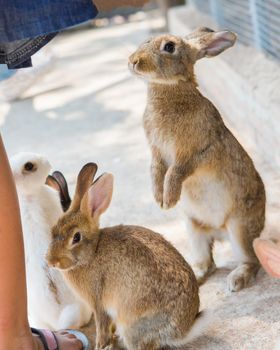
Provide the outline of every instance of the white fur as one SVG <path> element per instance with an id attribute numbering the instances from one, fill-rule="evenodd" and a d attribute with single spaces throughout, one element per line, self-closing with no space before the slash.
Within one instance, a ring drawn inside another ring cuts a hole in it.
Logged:
<path id="1" fill-rule="evenodd" d="M 117 310 L 115 308 L 111 307 L 109 309 L 108 307 L 106 311 L 113 321 L 115 321 L 117 318 Z"/>
<path id="2" fill-rule="evenodd" d="M 214 228 L 219 229 L 225 222 L 226 217 L 231 207 L 231 201 L 229 193 L 228 193 L 224 184 L 216 178 L 215 174 L 203 172 L 200 173 L 196 172 L 192 176 L 188 177 L 183 184 L 181 199 L 181 205 L 185 213 L 188 217 L 193 218 Z M 171 139 L 167 141 L 162 131 L 156 129 L 152 132 L 150 140 L 152 144 L 160 149 L 162 155 L 166 163 L 169 167 L 175 164 L 175 145 Z"/>
<path id="3" fill-rule="evenodd" d="M 231 204 L 229 194 L 227 193 L 223 184 L 218 182 L 213 176 L 207 174 L 195 175 L 184 181 L 180 204 L 185 216 L 187 240 L 189 246 L 188 255 L 184 258 L 191 264 L 195 274 L 198 279 L 203 278 L 208 271 L 212 253 L 211 250 L 211 241 L 221 237 L 225 228 L 223 226 L 226 220 L 229 210 L 230 212 Z M 190 219 L 194 219 L 213 228 L 212 230 L 206 233 L 203 229 L 199 233 L 199 227 L 194 228 Z"/>
<path id="4" fill-rule="evenodd" d="M 51 240 L 51 229 L 63 212 L 61 207 L 58 193 L 45 184 L 46 178 L 51 168 L 47 159 L 39 155 L 31 153 L 19 153 L 11 159 L 11 165 L 17 188 L 21 212 L 25 251 L 27 282 L 28 304 L 28 313 L 31 326 L 36 327 L 53 329 L 78 328 L 85 324 L 90 320 L 91 314 L 90 310 L 68 286 L 65 282 L 60 272 L 47 266 L 45 259 L 45 255 Z M 30 161 L 36 165 L 37 170 L 33 172 L 26 172 L 23 165 Z M 50 287 L 51 280 L 57 291 L 57 295 Z"/>
<path id="5" fill-rule="evenodd" d="M 218 180 L 215 174 L 203 169 L 197 171 L 186 179 L 182 186 L 182 190 L 180 204 L 181 209 L 183 210 L 187 227 L 188 244 L 190 245 L 189 254 L 186 259 L 192 266 L 195 274 L 197 278 L 202 278 L 208 270 L 211 257 L 211 241 L 215 238 L 219 237 L 221 231 L 225 230 L 224 226 L 229 212 L 230 212 L 232 205 L 231 197 L 222 181 Z M 152 133 L 150 139 L 152 144 L 160 149 L 162 155 L 169 168 L 175 164 L 175 143 L 171 140 L 166 141 L 163 131 L 155 129 Z M 198 227 L 194 230 L 190 219 L 194 219 L 203 224 L 213 228 L 212 232 L 199 231 Z"/>
<path id="6" fill-rule="evenodd" d="M 164 151 L 163 152 L 165 159 L 164 159 L 167 165 L 170 166 L 173 164 L 174 164 L 175 158 L 175 148 L 171 141 L 164 140 L 166 141 L 163 141 L 161 146 Z"/>
<path id="7" fill-rule="evenodd" d="M 126 327 L 121 324 L 118 319 L 118 315 L 117 310 L 114 306 L 108 306 L 106 309 L 107 314 L 110 316 L 111 320 L 115 323 L 116 329 L 116 333 L 121 341 L 124 342 L 125 342 L 125 333 Z"/>
<path id="8" fill-rule="evenodd" d="M 173 140 L 168 140 L 165 138 L 163 133 L 159 130 L 155 129 L 156 130 L 151 131 L 151 141 L 152 145 L 153 145 L 160 149 L 165 162 L 169 166 L 173 165 L 175 162 L 175 146 L 172 141 Z"/>
<path id="9" fill-rule="evenodd" d="M 240 230 L 240 223 L 238 219 L 234 218 L 230 218 L 227 224 L 229 235 L 230 240 L 233 250 L 234 253 L 238 261 L 242 263 L 250 262 L 250 257 L 246 253 L 243 248 L 242 244 L 240 243 L 242 240 L 242 233 Z"/>
<path id="10" fill-rule="evenodd" d="M 216 229 L 220 229 L 224 224 L 228 213 L 231 207 L 231 203 L 230 196 L 222 182 L 219 182 L 213 175 L 202 173 L 200 174 L 195 174 L 187 179 L 183 184 L 182 195 L 182 203 L 184 210 L 188 217 L 193 218 Z"/>
<path id="11" fill-rule="evenodd" d="M 211 258 L 211 246 L 210 244 L 214 234 L 210 233 L 205 234 L 204 232 L 193 232 L 193 228 L 190 220 L 187 216 L 185 219 L 186 226 L 186 230 L 188 249 L 188 254 L 185 258 L 192 266 L 194 272 L 197 278 L 202 278 L 208 270 L 209 262 Z"/>
<path id="12" fill-rule="evenodd" d="M 171 347 L 175 347 L 178 348 L 187 344 L 203 334 L 208 326 L 212 320 L 212 312 L 208 311 L 203 311 L 201 315 L 196 319 L 193 325 L 189 331 L 184 338 L 180 339 L 176 339 L 168 342 L 168 344 L 161 344 L 164 345 L 162 346 L 167 345 Z"/>

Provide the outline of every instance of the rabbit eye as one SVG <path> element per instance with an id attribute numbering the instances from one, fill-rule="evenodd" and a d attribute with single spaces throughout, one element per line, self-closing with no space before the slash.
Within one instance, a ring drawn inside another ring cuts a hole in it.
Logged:
<path id="1" fill-rule="evenodd" d="M 34 170 L 34 164 L 31 162 L 27 162 L 26 164 L 25 162 L 24 169 L 24 170 L 29 171 L 27 172 Z"/>
<path id="2" fill-rule="evenodd" d="M 168 42 L 164 45 L 163 50 L 164 51 L 172 54 L 173 53 L 175 52 L 175 43 L 174 43 L 170 41 L 171 42 Z"/>
<path id="3" fill-rule="evenodd" d="M 76 232 L 73 237 L 72 243 L 73 245 L 79 243 L 81 240 L 81 234 L 80 232 Z"/>

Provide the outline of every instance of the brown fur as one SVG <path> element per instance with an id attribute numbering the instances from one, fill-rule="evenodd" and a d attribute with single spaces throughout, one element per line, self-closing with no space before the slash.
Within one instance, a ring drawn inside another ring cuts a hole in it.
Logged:
<path id="1" fill-rule="evenodd" d="M 190 267 L 176 249 L 159 234 L 145 228 L 136 226 L 117 226 L 109 228 L 99 229 L 99 216 L 109 206 L 112 190 L 112 178 L 111 174 L 105 174 L 93 184 L 80 201 L 79 209 L 77 211 L 78 198 L 74 198 L 76 205 L 74 211 L 70 209 L 59 221 L 52 231 L 52 241 L 47 257 L 49 264 L 61 269 L 67 281 L 93 309 L 97 331 L 97 348 L 103 348 L 112 341 L 112 330 L 117 329 L 128 350 L 156 349 L 185 337 L 194 323 L 199 311 L 198 284 Z M 73 238 L 76 232 L 81 232 L 82 240 L 78 243 L 73 245 Z M 89 184 L 88 180 L 80 176 L 78 180 Z M 78 183 L 77 187 L 84 187 Z"/>
<path id="2" fill-rule="evenodd" d="M 207 28 L 200 28 L 185 38 L 168 35 L 156 37 L 143 44 L 129 59 L 131 69 L 135 74 L 148 79 L 148 94 L 147 105 L 144 117 L 144 127 L 152 152 L 151 174 L 155 199 L 161 206 L 167 209 L 176 205 L 180 198 L 187 198 L 183 205 L 186 209 L 188 203 L 198 206 L 205 205 L 205 192 L 208 187 L 200 185 L 202 180 L 207 181 L 209 190 L 212 183 L 222 189 L 225 205 L 223 217 L 219 223 L 214 223 L 200 210 L 185 216 L 195 236 L 199 226 L 202 241 L 208 239 L 203 237 L 203 233 L 216 232 L 225 228 L 230 231 L 236 248 L 242 252 L 242 256 L 239 260 L 243 268 L 239 268 L 229 279 L 229 288 L 234 291 L 247 284 L 249 280 L 258 270 L 258 263 L 253 250 L 252 241 L 259 236 L 264 226 L 265 216 L 265 191 L 263 183 L 249 156 L 225 125 L 218 111 L 212 103 L 199 92 L 194 73 L 194 64 L 198 58 L 215 56 L 235 43 L 236 36 L 230 32 L 215 32 Z M 209 243 L 207 255 L 196 258 L 199 264 L 211 264 L 211 244 Z M 163 49 L 168 42 L 175 44 L 175 53 L 169 53 Z M 248 263 L 255 265 L 254 268 L 243 267 Z M 212 266 L 208 266 L 205 272 Z"/>
<path id="3" fill-rule="evenodd" d="M 47 265 L 45 265 L 44 268 L 44 270 L 48 279 L 49 283 L 48 282 L 49 288 L 49 289 L 55 297 L 56 303 L 59 304 L 61 303 L 59 296 L 59 294 L 58 289 L 50 273 L 49 269 Z"/>

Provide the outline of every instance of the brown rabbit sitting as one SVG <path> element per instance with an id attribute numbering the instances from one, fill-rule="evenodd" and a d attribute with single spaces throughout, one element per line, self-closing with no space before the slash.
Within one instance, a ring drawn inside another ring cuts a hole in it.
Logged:
<path id="1" fill-rule="evenodd" d="M 235 43 L 237 35 L 228 31 L 216 32 L 207 28 L 200 28 L 185 38 L 168 35 L 158 36 L 146 42 L 129 58 L 131 70 L 138 76 L 148 79 L 148 99 L 144 117 L 144 127 L 152 152 L 152 164 L 151 169 L 154 195 L 156 200 L 162 207 L 167 209 L 176 205 L 180 198 L 187 224 L 187 233 L 191 251 L 190 261 L 198 279 L 202 281 L 213 268 L 212 250 L 213 240 L 220 237 L 221 232 L 227 231 L 240 265 L 228 275 L 228 287 L 230 291 L 237 291 L 246 286 L 251 278 L 257 273 L 259 266 L 252 245 L 253 240 L 259 236 L 264 226 L 265 216 L 265 191 L 263 183 L 249 156 L 226 126 L 214 105 L 199 92 L 194 73 L 194 64 L 199 58 L 216 56 Z"/>
<path id="2" fill-rule="evenodd" d="M 49 264 L 61 270 L 69 283 L 92 308 L 94 313 L 97 331 L 97 349 L 103 348 L 109 344 L 111 340 L 110 328 L 112 322 L 127 349 L 132 350 L 147 350 L 158 349 L 164 345 L 177 346 L 183 345 L 200 332 L 205 319 L 199 312 L 199 299 L 197 282 L 192 270 L 178 251 L 159 234 L 142 227 L 132 226 L 117 226 L 103 229 L 99 229 L 99 217 L 106 210 L 110 203 L 113 189 L 113 176 L 105 173 L 92 184 L 93 177 L 98 169 L 94 163 L 88 163 L 81 171 L 78 177 L 75 195 L 69 210 L 59 221 L 52 231 L 52 241 L 47 256 Z"/>

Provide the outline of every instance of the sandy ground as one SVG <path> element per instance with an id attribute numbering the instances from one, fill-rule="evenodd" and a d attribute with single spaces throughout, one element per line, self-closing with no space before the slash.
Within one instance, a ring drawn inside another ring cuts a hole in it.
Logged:
<path id="1" fill-rule="evenodd" d="M 124 223 L 139 224 L 161 232 L 178 247 L 182 253 L 186 255 L 186 243 L 184 239 L 184 227 L 180 214 L 177 210 L 161 211 L 153 200 L 149 173 L 150 155 L 141 124 L 146 92 L 144 83 L 132 77 L 127 68 L 127 58 L 140 42 L 149 36 L 150 21 L 143 21 L 104 29 L 79 31 L 65 34 L 56 39 L 51 45 L 55 58 L 51 70 L 30 89 L 26 93 L 24 99 L 10 104 L 2 104 L 0 111 L 1 129 L 9 155 L 25 150 L 46 154 L 55 168 L 64 172 L 72 190 L 77 172 L 87 161 L 95 161 L 99 166 L 100 172 L 109 171 L 115 175 L 115 190 L 112 204 L 102 221 L 103 226 Z M 227 294 L 226 289 L 226 276 L 235 264 L 229 245 L 218 243 L 215 250 L 215 258 L 219 268 L 200 289 L 202 308 L 210 308 L 213 312 L 212 321 L 206 333 L 189 346 L 188 349 L 234 350 L 272 350 L 280 332 L 280 282 L 269 277 L 261 269 L 256 280 L 249 288 L 235 294 Z"/>

